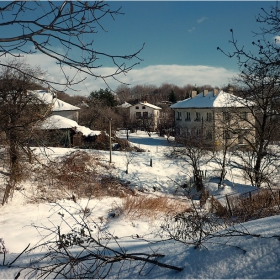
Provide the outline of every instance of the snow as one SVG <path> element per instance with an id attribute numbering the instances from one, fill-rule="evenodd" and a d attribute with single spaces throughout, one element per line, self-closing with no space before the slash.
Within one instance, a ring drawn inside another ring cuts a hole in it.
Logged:
<path id="1" fill-rule="evenodd" d="M 117 106 L 117 107 L 124 108 L 128 108 L 132 106 L 131 104 L 125 101 L 123 104 Z"/>
<path id="2" fill-rule="evenodd" d="M 55 102 L 54 100 L 52 111 L 56 112 L 59 111 L 73 111 L 80 110 L 80 108 L 72 105 L 57 98 L 55 98 Z"/>
<path id="3" fill-rule="evenodd" d="M 55 97 L 52 93 L 45 90 L 36 90 L 32 91 L 29 91 L 27 92 L 35 95 L 46 104 L 52 104 L 52 111 L 58 112 L 59 111 L 75 111 L 80 110 L 80 108 L 72 105 L 59 99 Z"/>
<path id="4" fill-rule="evenodd" d="M 174 109 L 193 108 L 212 108 L 216 107 L 220 108 L 225 107 L 245 107 L 245 105 L 247 101 L 241 98 L 228 93 L 221 90 L 217 95 L 214 95 L 214 92 L 209 92 L 205 97 L 202 92 L 195 96 L 196 97 L 186 99 L 178 102 L 170 106 L 170 108 Z M 253 102 L 247 105 L 249 105 L 253 106 Z"/>
<path id="5" fill-rule="evenodd" d="M 138 103 L 132 106 L 142 105 L 145 106 L 152 108 L 156 110 L 161 110 L 162 108 L 147 102 L 140 102 Z"/>
<path id="6" fill-rule="evenodd" d="M 77 132 L 81 132 L 85 137 L 89 136 L 100 135 L 101 131 L 98 131 L 92 130 L 84 126 L 80 126 L 77 122 L 68 118 L 63 117 L 58 115 L 53 115 L 49 117 L 40 124 L 40 128 L 43 129 L 60 129 L 75 128 L 76 133 Z"/>
<path id="7" fill-rule="evenodd" d="M 230 234 L 229 230 L 220 231 L 210 238 L 199 248 L 172 240 L 168 240 L 160 242 L 148 242 L 145 240 L 158 241 L 160 237 L 152 234 L 158 232 L 163 220 L 135 219 L 127 218 L 124 214 L 111 219 L 107 213 L 115 211 L 122 202 L 121 198 L 113 197 L 81 199 L 76 202 L 69 200 L 62 200 L 57 203 L 27 203 L 26 197 L 29 193 L 30 187 L 27 182 L 23 189 L 15 191 L 13 200 L 0 208 L 0 235 L 9 251 L 6 255 L 6 262 L 12 260 L 30 243 L 30 247 L 36 245 L 46 233 L 44 227 L 56 228 L 61 225 L 61 231 L 67 230 L 67 224 L 63 223 L 63 219 L 70 225 L 75 223 L 74 218 L 79 221 L 83 209 L 87 207 L 91 210 L 88 219 L 97 223 L 102 231 L 106 230 L 118 237 L 117 242 L 108 243 L 113 247 L 125 247 L 127 253 L 137 252 L 142 253 L 156 252 L 166 255 L 158 260 L 163 263 L 183 268 L 180 272 L 165 268 L 154 267 L 148 275 L 144 273 L 152 268 L 149 264 L 139 275 L 139 268 L 126 264 L 122 268 L 119 277 L 123 279 L 149 278 L 160 279 L 220 279 L 227 278 L 280 279 L 280 244 L 279 240 L 280 232 L 280 215 L 243 223 L 232 228 L 236 234 Z M 181 184 L 187 179 L 189 167 L 186 162 L 172 159 L 165 156 L 173 144 L 165 138 L 153 133 L 150 138 L 147 133 L 139 131 L 129 135 L 129 142 L 147 151 L 142 153 L 135 153 L 135 157 L 129 166 L 129 173 L 125 174 L 127 153 L 113 150 L 112 157 L 113 164 L 112 174 L 124 180 L 130 181 L 132 188 L 143 190 L 151 196 L 165 196 L 189 203 L 186 195 L 181 191 L 176 192 L 177 187 L 176 183 Z M 239 170 L 233 168 L 228 173 L 223 187 L 219 190 L 214 179 L 207 182 L 207 187 L 211 194 L 222 201 L 226 194 L 243 193 L 254 189 L 245 180 Z M 28 265 L 30 261 L 42 257 L 45 251 L 38 251 L 33 253 L 23 254 L 12 267 L 1 266 L 4 254 L 0 254 L 0 279 L 14 279 L 20 268 Z M 75 150 L 63 148 L 51 148 L 46 151 L 50 159 L 55 159 Z M 108 164 L 109 158 L 109 151 L 87 150 L 88 154 L 98 152 L 102 158 L 102 162 Z M 213 163 L 202 164 L 202 169 L 212 170 L 214 175 L 217 166 Z M 113 268 L 111 278 L 115 278 L 118 271 Z M 126 132 L 118 134 L 121 138 L 126 139 Z M 238 230 L 251 234 L 238 234 Z M 97 229 L 93 227 L 93 234 L 97 234 Z M 150 158 L 153 162 L 153 167 L 150 166 Z M 137 234 L 141 238 L 134 238 Z M 25 277 L 22 272 L 20 277 Z M 37 153 L 41 153 L 38 148 Z"/>

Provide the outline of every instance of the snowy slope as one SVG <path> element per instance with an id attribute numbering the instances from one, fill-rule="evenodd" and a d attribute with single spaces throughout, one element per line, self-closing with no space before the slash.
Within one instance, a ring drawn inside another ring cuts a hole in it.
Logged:
<path id="1" fill-rule="evenodd" d="M 26 190 L 16 191 L 13 200 L 7 205 L 0 207 L 0 239 L 2 237 L 9 252 L 6 256 L 6 262 L 13 260 L 30 242 L 30 247 L 38 243 L 46 232 L 41 228 L 62 226 L 62 230 L 69 230 L 62 222 L 64 218 L 70 225 L 74 223 L 73 217 L 79 220 L 83 210 L 86 206 L 91 210 L 89 219 L 98 223 L 102 231 L 106 230 L 118 237 L 118 244 L 129 252 L 148 253 L 154 251 L 166 255 L 158 261 L 184 269 L 180 272 L 156 267 L 148 274 L 144 274 L 151 268 L 149 264 L 140 275 L 138 269 L 128 269 L 129 264 L 125 264 L 121 271 L 120 278 L 166 278 L 183 279 L 198 278 L 202 279 L 243 278 L 280 278 L 280 216 L 276 216 L 245 223 L 235 228 L 234 234 L 229 235 L 228 231 L 223 233 L 223 237 L 212 237 L 198 249 L 175 241 L 166 241 L 158 243 L 147 244 L 142 238 L 153 241 L 160 239 L 150 233 L 157 232 L 162 220 L 153 221 L 145 219 L 127 219 L 122 215 L 115 218 L 108 218 L 108 213 L 122 203 L 120 198 L 91 199 L 90 201 L 83 199 L 77 203 L 67 200 L 60 201 L 59 204 L 44 203 L 36 204 L 27 204 L 26 199 L 28 184 Z M 124 152 L 113 151 L 112 160 L 115 167 L 112 172 L 120 178 L 130 181 L 132 186 L 139 189 L 143 189 L 151 195 L 160 195 L 173 196 L 177 187 L 174 181 L 181 183 L 186 179 L 188 168 L 186 163 L 167 159 L 164 155 L 170 145 L 167 140 L 156 135 L 149 137 L 143 133 L 131 134 L 129 140 L 136 145 L 149 151 L 142 153 L 138 153 L 129 166 L 129 173 L 125 174 L 126 166 L 126 156 Z M 228 184 L 219 190 L 214 183 L 208 185 L 211 192 L 218 197 L 230 193 L 236 193 L 245 192 L 253 188 L 244 180 L 237 171 L 233 170 L 231 176 L 227 178 Z M 11 268 L 0 266 L 0 273 L 0 279 L 14 278 L 19 270 L 17 267 Z M 20 267 L 25 266 L 32 259 L 42 256 L 43 252 L 35 254 L 23 255 L 14 265 Z M 48 153 L 51 158 L 62 155 L 74 149 L 51 148 Z M 104 162 L 109 162 L 109 151 L 100 151 Z M 116 266 L 111 272 L 111 278 L 116 277 L 115 273 L 119 272 Z M 182 193 L 178 193 L 177 198 L 185 198 Z M 0 254 L 0 265 L 3 261 L 3 255 Z M 151 157 L 153 161 L 153 167 L 149 166 Z M 237 234 L 237 230 L 241 230 L 244 234 Z M 135 239 L 136 233 L 140 238 Z M 113 241 L 112 246 L 117 246 Z"/>

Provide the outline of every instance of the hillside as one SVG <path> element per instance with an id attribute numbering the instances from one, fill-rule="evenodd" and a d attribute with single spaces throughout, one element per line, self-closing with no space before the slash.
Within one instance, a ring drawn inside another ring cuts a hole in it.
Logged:
<path id="1" fill-rule="evenodd" d="M 134 253 L 138 255 L 155 253 L 165 255 L 157 259 L 161 263 L 182 269 L 182 271 L 147 264 L 144 268 L 139 261 L 124 262 L 121 267 L 117 264 L 112 267 L 106 278 L 171 278 L 181 279 L 200 278 L 216 279 L 229 278 L 280 278 L 280 216 L 274 216 L 233 225 L 221 223 L 219 219 L 212 222 L 213 229 L 210 234 L 204 236 L 198 245 L 197 238 L 189 239 L 180 238 L 180 241 L 171 240 L 165 229 L 178 236 L 178 225 L 172 228 L 167 218 L 167 212 L 153 213 L 152 207 L 142 213 L 124 208 L 124 203 L 128 201 L 123 197 L 93 197 L 89 199 L 83 198 L 75 200 L 59 199 L 53 202 L 33 201 L 29 198 L 35 195 L 35 188 L 27 180 L 19 190 L 14 193 L 13 200 L 8 204 L 1 207 L 0 216 L 0 237 L 9 253 L 0 255 L 0 279 L 14 278 L 21 268 L 27 267 L 32 259 L 32 267 L 42 267 L 49 263 L 50 259 L 45 259 L 35 263 L 46 254 L 47 247 L 41 247 L 24 254 L 13 263 L 12 267 L 2 266 L 3 263 L 10 263 L 30 244 L 28 249 L 52 238 L 58 238 L 53 234 L 59 230 L 64 233 L 69 232 L 74 225 L 81 227 L 85 221 L 92 225 L 91 232 L 92 236 L 99 236 L 98 240 L 104 242 L 111 248 L 130 254 Z M 192 207 L 189 191 L 179 187 L 191 176 L 187 163 L 166 157 L 171 145 L 165 138 L 161 138 L 156 135 L 149 137 L 144 133 L 130 134 L 130 141 L 139 148 L 145 149 L 147 152 L 138 152 L 133 154 L 125 152 L 113 151 L 111 168 L 104 168 L 102 172 L 107 172 L 116 177 L 122 182 L 128 182 L 130 190 L 139 192 L 140 198 L 144 200 L 144 196 L 162 201 L 162 197 L 174 202 L 177 209 L 187 209 Z M 232 168 L 223 187 L 218 190 L 216 181 L 207 181 L 206 185 L 211 195 L 215 196 L 221 203 L 225 204 L 225 195 L 245 193 L 254 189 L 242 176 L 236 168 Z M 72 149 L 53 148 L 48 150 L 49 158 L 56 159 L 76 150 Z M 109 155 L 108 151 L 98 151 L 101 164 L 100 168 L 108 165 Z M 31 270 L 22 270 L 20 277 L 39 278 L 33 269 L 32 274 L 27 274 Z M 216 167 L 214 163 L 208 163 L 201 168 L 215 173 Z M 77 257 L 80 249 L 75 246 L 68 251 Z M 75 274 L 67 274 L 71 279 L 78 276 L 78 269 Z M 93 155 L 97 151 L 87 150 L 88 154 Z M 132 157 L 126 174 L 127 161 Z M 49 274 L 46 278 L 54 278 L 55 274 Z M 205 224 L 209 227 L 210 223 Z"/>

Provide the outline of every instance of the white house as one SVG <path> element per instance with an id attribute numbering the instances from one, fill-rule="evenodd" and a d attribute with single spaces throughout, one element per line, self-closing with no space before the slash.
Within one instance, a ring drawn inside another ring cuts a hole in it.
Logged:
<path id="1" fill-rule="evenodd" d="M 222 145 L 224 141 L 231 142 L 231 146 L 238 145 L 244 145 L 249 136 L 251 141 L 255 137 L 254 122 L 250 109 L 254 104 L 249 104 L 245 99 L 235 96 L 231 93 L 223 92 L 225 91 L 215 89 L 212 93 L 205 90 L 198 94 L 194 90 L 190 98 L 180 101 L 170 106 L 175 112 L 175 123 L 177 138 L 190 136 L 195 137 L 198 139 L 203 139 L 203 141 L 217 147 Z"/>
<path id="2" fill-rule="evenodd" d="M 73 120 L 77 122 L 78 121 L 79 113 L 80 108 L 72 105 L 57 98 L 55 93 L 53 93 L 49 91 L 43 90 L 37 90 L 33 91 L 30 91 L 30 93 L 34 94 L 41 100 L 46 104 L 50 104 L 51 108 L 51 115 L 56 115 L 64 117 Z"/>
<path id="3" fill-rule="evenodd" d="M 45 140 L 46 144 L 58 144 L 66 146 L 81 146 L 82 144 L 83 138 L 94 138 L 100 135 L 102 131 L 94 131 L 86 127 L 78 125 L 78 120 L 79 112 L 80 108 L 72 105 L 57 98 L 55 94 L 49 91 L 41 90 L 31 91 L 30 90 L 29 94 L 35 94 L 40 100 L 46 104 L 49 104 L 51 112 L 50 116 L 42 122 L 37 125 L 45 134 Z"/>
<path id="4" fill-rule="evenodd" d="M 129 107 L 130 113 L 130 118 L 132 121 L 136 121 L 141 128 L 152 130 L 156 130 L 158 126 L 160 118 L 160 110 L 163 109 L 159 107 L 149 103 L 145 101 L 141 102 L 139 102 Z"/>

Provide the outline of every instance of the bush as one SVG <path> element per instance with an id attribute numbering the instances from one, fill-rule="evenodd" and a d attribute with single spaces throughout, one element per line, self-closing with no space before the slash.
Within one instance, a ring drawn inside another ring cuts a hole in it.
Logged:
<path id="1" fill-rule="evenodd" d="M 240 222 L 262 218 L 274 215 L 278 215 L 280 212 L 280 200 L 279 191 L 273 191 L 269 189 L 261 189 L 254 193 L 249 193 L 242 195 L 244 196 L 239 196 L 229 197 L 229 200 L 231 207 L 232 212 L 236 220 Z"/>
<path id="2" fill-rule="evenodd" d="M 131 143 L 127 140 L 122 139 L 118 138 L 117 137 L 115 142 L 118 143 L 115 145 L 114 150 L 117 150 L 131 152 L 135 151 L 136 152 L 145 152 L 146 150 L 133 145 L 131 145 Z"/>
<path id="3" fill-rule="evenodd" d="M 187 245 L 194 245 L 196 249 L 201 246 L 205 246 L 205 242 L 211 238 L 215 232 L 219 230 L 224 229 L 228 226 L 228 223 L 220 218 L 216 215 L 203 210 L 196 209 L 193 204 L 193 208 L 190 208 L 185 211 L 173 216 L 171 215 L 166 216 L 165 220 L 161 227 L 160 235 L 180 241 Z"/>
<path id="4" fill-rule="evenodd" d="M 35 186 L 35 192 L 32 198 L 35 202 L 42 199 L 50 202 L 54 202 L 58 199 L 66 198 L 75 200 L 76 199 L 85 197 L 87 198 L 91 197 L 112 196 L 122 197 L 133 192 L 128 188 L 129 184 L 116 178 L 110 174 L 110 169 L 114 167 L 101 163 L 100 157 L 96 154 L 89 154 L 84 151 L 75 151 L 64 157 L 59 161 L 54 162 L 50 162 L 42 167 L 38 167 L 34 170 L 32 179 Z"/>
<path id="5" fill-rule="evenodd" d="M 224 206 L 213 196 L 207 201 L 209 206 L 208 207 L 210 213 L 214 213 L 215 214 L 219 217 L 229 217 L 230 215 L 229 211 L 228 211 L 227 207 Z"/>

